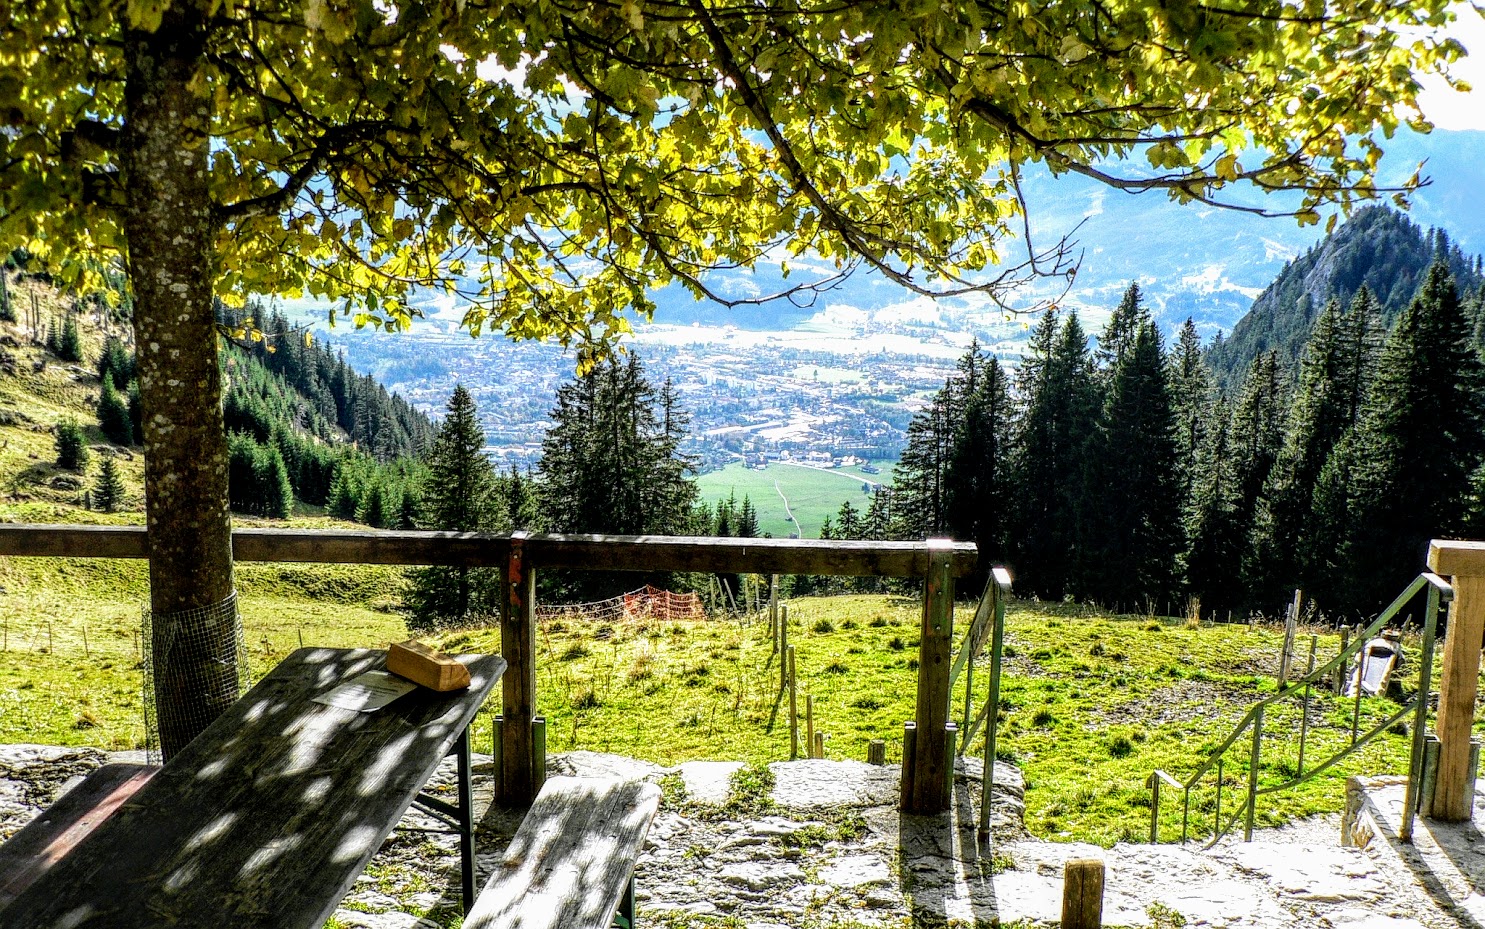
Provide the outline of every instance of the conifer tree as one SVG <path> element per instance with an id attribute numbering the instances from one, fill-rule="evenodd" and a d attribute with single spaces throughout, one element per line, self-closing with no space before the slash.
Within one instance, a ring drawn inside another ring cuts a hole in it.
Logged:
<path id="1" fill-rule="evenodd" d="M 134 374 L 134 365 L 132 357 L 119 336 L 111 335 L 106 338 L 103 350 L 99 357 L 98 369 L 100 380 L 111 380 L 117 389 L 126 390 Z"/>
<path id="2" fill-rule="evenodd" d="M 67 470 L 80 471 L 86 467 L 89 457 L 86 441 L 81 427 L 73 419 L 67 418 L 60 421 L 56 426 L 54 432 L 57 455 L 57 467 Z"/>
<path id="3" fill-rule="evenodd" d="M 287 467 L 280 451 L 276 445 L 270 443 L 256 447 L 254 457 L 254 470 L 259 498 L 258 515 L 278 519 L 286 519 L 292 515 L 294 497 Z"/>
<path id="4" fill-rule="evenodd" d="M 1014 415 L 1008 377 L 996 358 L 987 355 L 980 363 L 974 385 L 964 388 L 963 408 L 949 452 L 948 477 L 944 495 L 947 528 L 951 537 L 976 542 L 979 554 L 979 570 L 964 582 L 968 590 L 978 590 L 983 585 L 990 566 L 1007 559 L 1014 497 L 1013 470 Z"/>
<path id="5" fill-rule="evenodd" d="M 334 517 L 346 520 L 355 520 L 359 514 L 362 489 L 352 475 L 346 458 L 342 458 L 336 469 L 328 494 L 328 512 Z"/>
<path id="6" fill-rule="evenodd" d="M 1149 314 L 1142 301 L 1142 294 L 1137 282 L 1131 282 L 1098 339 L 1098 346 L 1094 354 L 1096 366 L 1103 374 L 1105 380 L 1112 380 L 1115 369 L 1128 351 L 1133 348 L 1142 326 L 1149 321 Z"/>
<path id="7" fill-rule="evenodd" d="M 1074 311 L 1060 324 L 1055 311 L 1048 311 L 1035 328 L 1021 370 L 1020 389 L 1027 402 L 1015 451 L 1016 484 L 1020 489 L 1020 510 L 1018 514 L 1018 590 L 1055 600 L 1076 591 L 1082 572 L 1088 490 L 1088 452 L 1097 426 L 1098 404 L 1086 336 Z"/>
<path id="8" fill-rule="evenodd" d="M 102 379 L 102 388 L 97 407 L 97 414 L 101 431 L 108 440 L 117 445 L 129 446 L 133 444 L 134 432 L 128 409 L 119 395 L 111 375 L 105 374 Z"/>
<path id="9" fill-rule="evenodd" d="M 55 353 L 62 361 L 78 363 L 84 361 L 80 332 L 74 314 L 68 312 L 57 338 Z"/>
<path id="10" fill-rule="evenodd" d="M 1228 436 L 1232 420 L 1220 403 L 1213 411 L 1211 427 L 1193 468 L 1193 490 L 1186 516 L 1188 546 L 1184 561 L 1187 587 L 1198 600 L 1204 615 L 1215 615 L 1240 604 L 1244 595 L 1242 579 L 1237 569 L 1242 557 L 1245 528 L 1237 517 L 1237 482 Z"/>
<path id="11" fill-rule="evenodd" d="M 124 484 L 113 456 L 103 457 L 100 473 L 91 491 L 92 505 L 103 512 L 113 512 L 122 504 L 125 492 Z"/>
<path id="12" fill-rule="evenodd" d="M 478 422 L 476 406 L 468 391 L 459 383 L 448 402 L 445 418 L 426 458 L 430 476 L 424 490 L 423 507 L 428 528 L 457 531 L 493 530 L 495 470 L 483 452 L 486 437 Z M 434 566 L 411 571 L 403 602 L 410 628 L 430 628 L 441 623 L 456 623 L 490 615 L 498 610 L 500 572 L 496 569 L 455 566 Z"/>
<path id="13" fill-rule="evenodd" d="M 1232 409 L 1227 442 L 1233 462 L 1234 495 L 1233 500 L 1233 515 L 1245 540 L 1251 533 L 1261 495 L 1282 446 L 1285 409 L 1283 374 L 1275 351 L 1261 353 L 1254 361 L 1239 396 Z M 1241 554 L 1231 570 L 1242 572 Z"/>
<path id="14" fill-rule="evenodd" d="M 1423 565 L 1428 539 L 1455 532 L 1464 521 L 1471 476 L 1485 455 L 1485 426 L 1481 410 L 1485 371 L 1469 343 L 1470 333 L 1448 265 L 1437 261 L 1428 271 L 1416 297 L 1398 321 L 1383 350 L 1374 387 L 1358 428 L 1349 498 L 1350 526 L 1344 553 L 1351 596 L 1345 606 L 1363 611 L 1377 608 Z"/>
<path id="15" fill-rule="evenodd" d="M 1288 414 L 1284 440 L 1257 507 L 1244 571 L 1257 602 L 1276 602 L 1294 585 L 1313 591 L 1317 572 L 1309 570 L 1309 554 L 1318 552 L 1315 539 L 1309 538 L 1315 490 L 1322 469 L 1343 436 L 1356 425 L 1373 370 L 1379 330 L 1377 303 L 1364 285 L 1343 315 L 1337 299 L 1328 300 L 1318 316 L 1302 357 L 1299 380 Z"/>
<path id="16" fill-rule="evenodd" d="M 1168 600 L 1176 591 L 1179 558 L 1184 546 L 1174 413 L 1168 383 L 1163 346 L 1156 326 L 1146 318 L 1139 324 L 1134 341 L 1116 359 L 1100 427 L 1093 471 L 1098 476 L 1088 502 L 1091 511 L 1086 593 L 1100 602 L 1128 609 Z"/>
<path id="17" fill-rule="evenodd" d="M 1213 414 L 1214 388 L 1212 375 L 1204 359 L 1199 335 L 1192 319 L 1188 317 L 1181 328 L 1169 362 L 1169 383 L 1175 420 L 1177 460 L 1183 506 L 1194 498 L 1197 475 L 1197 462 L 1216 421 Z"/>

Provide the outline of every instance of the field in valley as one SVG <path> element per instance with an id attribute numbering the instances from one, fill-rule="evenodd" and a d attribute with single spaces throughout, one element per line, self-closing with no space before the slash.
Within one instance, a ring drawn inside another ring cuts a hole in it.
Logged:
<path id="1" fill-rule="evenodd" d="M 746 495 L 757 510 L 761 531 L 777 538 L 788 538 L 793 533 L 805 538 L 817 538 L 825 518 L 834 518 L 843 503 L 849 500 L 857 510 L 864 512 L 870 504 L 870 496 L 863 491 L 863 484 L 889 483 L 893 462 L 874 462 L 881 472 L 877 474 L 864 473 L 859 467 L 827 469 L 791 464 L 772 462 L 762 471 L 737 463 L 696 477 L 703 499 L 714 505 L 734 494 L 739 504 Z M 791 513 L 798 525 L 787 519 Z"/>

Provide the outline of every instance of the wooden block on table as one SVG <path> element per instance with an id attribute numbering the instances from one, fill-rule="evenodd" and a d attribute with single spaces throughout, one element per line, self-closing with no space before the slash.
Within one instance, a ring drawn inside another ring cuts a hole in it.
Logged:
<path id="1" fill-rule="evenodd" d="M 469 672 L 465 666 L 452 657 L 438 652 L 414 639 L 390 645 L 386 662 L 387 670 L 429 689 L 439 692 L 453 691 L 469 686 L 471 679 Z"/>

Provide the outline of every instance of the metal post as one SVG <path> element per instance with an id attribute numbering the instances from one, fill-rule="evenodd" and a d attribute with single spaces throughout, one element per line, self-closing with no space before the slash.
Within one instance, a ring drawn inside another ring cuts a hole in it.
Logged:
<path id="1" fill-rule="evenodd" d="M 463 911 L 466 917 L 473 907 L 476 899 L 474 833 L 474 804 L 471 775 L 472 764 L 469 728 L 467 726 L 456 741 L 455 750 L 459 797 L 458 806 L 458 826 L 459 830 L 462 872 L 461 884 Z"/>
<path id="2" fill-rule="evenodd" d="M 1314 670 L 1318 636 L 1312 633 L 1309 653 L 1302 706 L 1302 714 L 1298 758 L 1297 773 L 1296 777 L 1302 777 L 1304 772 L 1304 762 L 1308 724 L 1308 711 L 1310 707 L 1311 695 L 1311 683 L 1310 678 Z"/>
<path id="3" fill-rule="evenodd" d="M 1357 665 L 1351 734 L 1351 745 L 1355 745 L 1359 732 L 1359 718 L 1363 689 L 1362 684 L 1365 673 L 1364 662 L 1368 653 L 1368 647 L 1367 643 L 1362 643 L 1357 653 Z"/>
<path id="4" fill-rule="evenodd" d="M 1224 756 L 1219 756 L 1216 769 L 1217 784 L 1215 804 L 1213 835 L 1216 835 L 1221 829 L 1221 815 L 1223 784 L 1223 766 Z"/>
<path id="5" fill-rule="evenodd" d="M 1150 844 L 1158 844 L 1158 830 L 1161 787 L 1161 780 L 1158 775 L 1152 773 L 1149 780 L 1151 791 Z"/>
<path id="6" fill-rule="evenodd" d="M 988 838 L 990 830 L 990 817 L 997 744 L 999 701 L 1002 667 L 1002 656 L 1005 612 L 1006 608 L 1003 592 L 1009 581 L 1009 575 L 1000 568 L 993 568 L 997 583 L 995 609 L 992 619 L 990 680 L 986 713 L 981 805 L 978 834 L 982 838 Z"/>
<path id="7" fill-rule="evenodd" d="M 1403 816 L 1398 837 L 1405 842 L 1411 842 L 1422 776 L 1431 684 L 1431 673 L 1438 614 L 1442 598 L 1438 587 L 1430 582 L 1428 587 L 1421 647 L 1417 696 L 1417 707 L 1414 720 L 1408 782 L 1405 793 Z"/>
<path id="8" fill-rule="evenodd" d="M 777 632 L 779 615 L 779 604 L 778 600 L 779 586 L 779 576 L 775 574 L 770 578 L 769 599 L 769 626 L 773 649 L 776 655 L 778 644 Z"/>
<path id="9" fill-rule="evenodd" d="M 1263 704 L 1259 704 L 1256 709 L 1253 721 L 1253 732 L 1250 762 L 1245 831 L 1245 841 L 1251 842 L 1255 818 L 1262 731 L 1264 716 Z"/>

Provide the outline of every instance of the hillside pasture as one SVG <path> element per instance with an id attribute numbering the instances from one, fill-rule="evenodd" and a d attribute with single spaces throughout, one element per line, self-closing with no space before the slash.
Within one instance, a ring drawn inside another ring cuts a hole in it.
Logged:
<path id="1" fill-rule="evenodd" d="M 1008 615 L 999 754 L 1027 775 L 1027 825 L 1039 836 L 1109 843 L 1148 835 L 1147 778 L 1157 766 L 1184 779 L 1255 701 L 1273 690 L 1282 632 L 1262 626 L 1191 624 L 1172 618 L 1102 615 L 1075 606 L 1020 603 Z M 544 623 L 538 631 L 537 706 L 547 719 L 548 750 L 587 749 L 622 753 L 667 765 L 693 759 L 734 759 L 760 763 L 790 758 L 789 705 L 765 619 L 758 616 L 688 621 L 565 618 Z M 146 593 L 144 566 L 136 561 L 0 559 L 0 741 L 129 748 L 143 744 L 139 627 Z M 791 600 L 790 640 L 797 650 L 800 729 L 808 695 L 814 698 L 816 729 L 824 733 L 826 757 L 864 759 L 871 739 L 885 740 L 889 762 L 901 760 L 902 726 L 914 713 L 920 604 L 910 599 L 865 595 Z M 381 646 L 407 635 L 396 606 L 401 572 L 375 567 L 243 564 L 238 572 L 246 642 L 253 675 L 260 675 L 299 645 Z M 1405 724 L 1299 790 L 1260 800 L 1260 823 L 1339 808 L 1348 773 L 1402 773 L 1409 743 Z M 1266 784 L 1293 774 L 1298 707 L 1285 704 L 1271 711 L 1261 774 Z M 1351 702 L 1317 691 L 1312 707 L 1309 765 L 1348 731 Z M 444 631 L 434 643 L 452 652 L 498 652 L 497 627 Z M 1245 746 L 1228 755 L 1224 809 L 1230 812 L 1245 777 Z M 1207 789 L 1193 796 L 1192 825 L 1197 835 L 1210 828 L 1213 798 Z M 475 721 L 475 750 L 490 752 L 495 699 Z M 1363 728 L 1396 707 L 1388 699 L 1363 700 Z M 1178 797 L 1162 810 L 1163 836 L 1180 833 Z M 1319 633 L 1320 658 L 1336 653 L 1338 636 Z M 975 705 L 983 703 L 987 676 L 983 660 L 976 674 Z M 963 712 L 962 681 L 952 703 L 955 719 Z M 966 622 L 972 605 L 960 604 L 958 618 Z M 983 751 L 979 736 L 968 751 Z"/>

